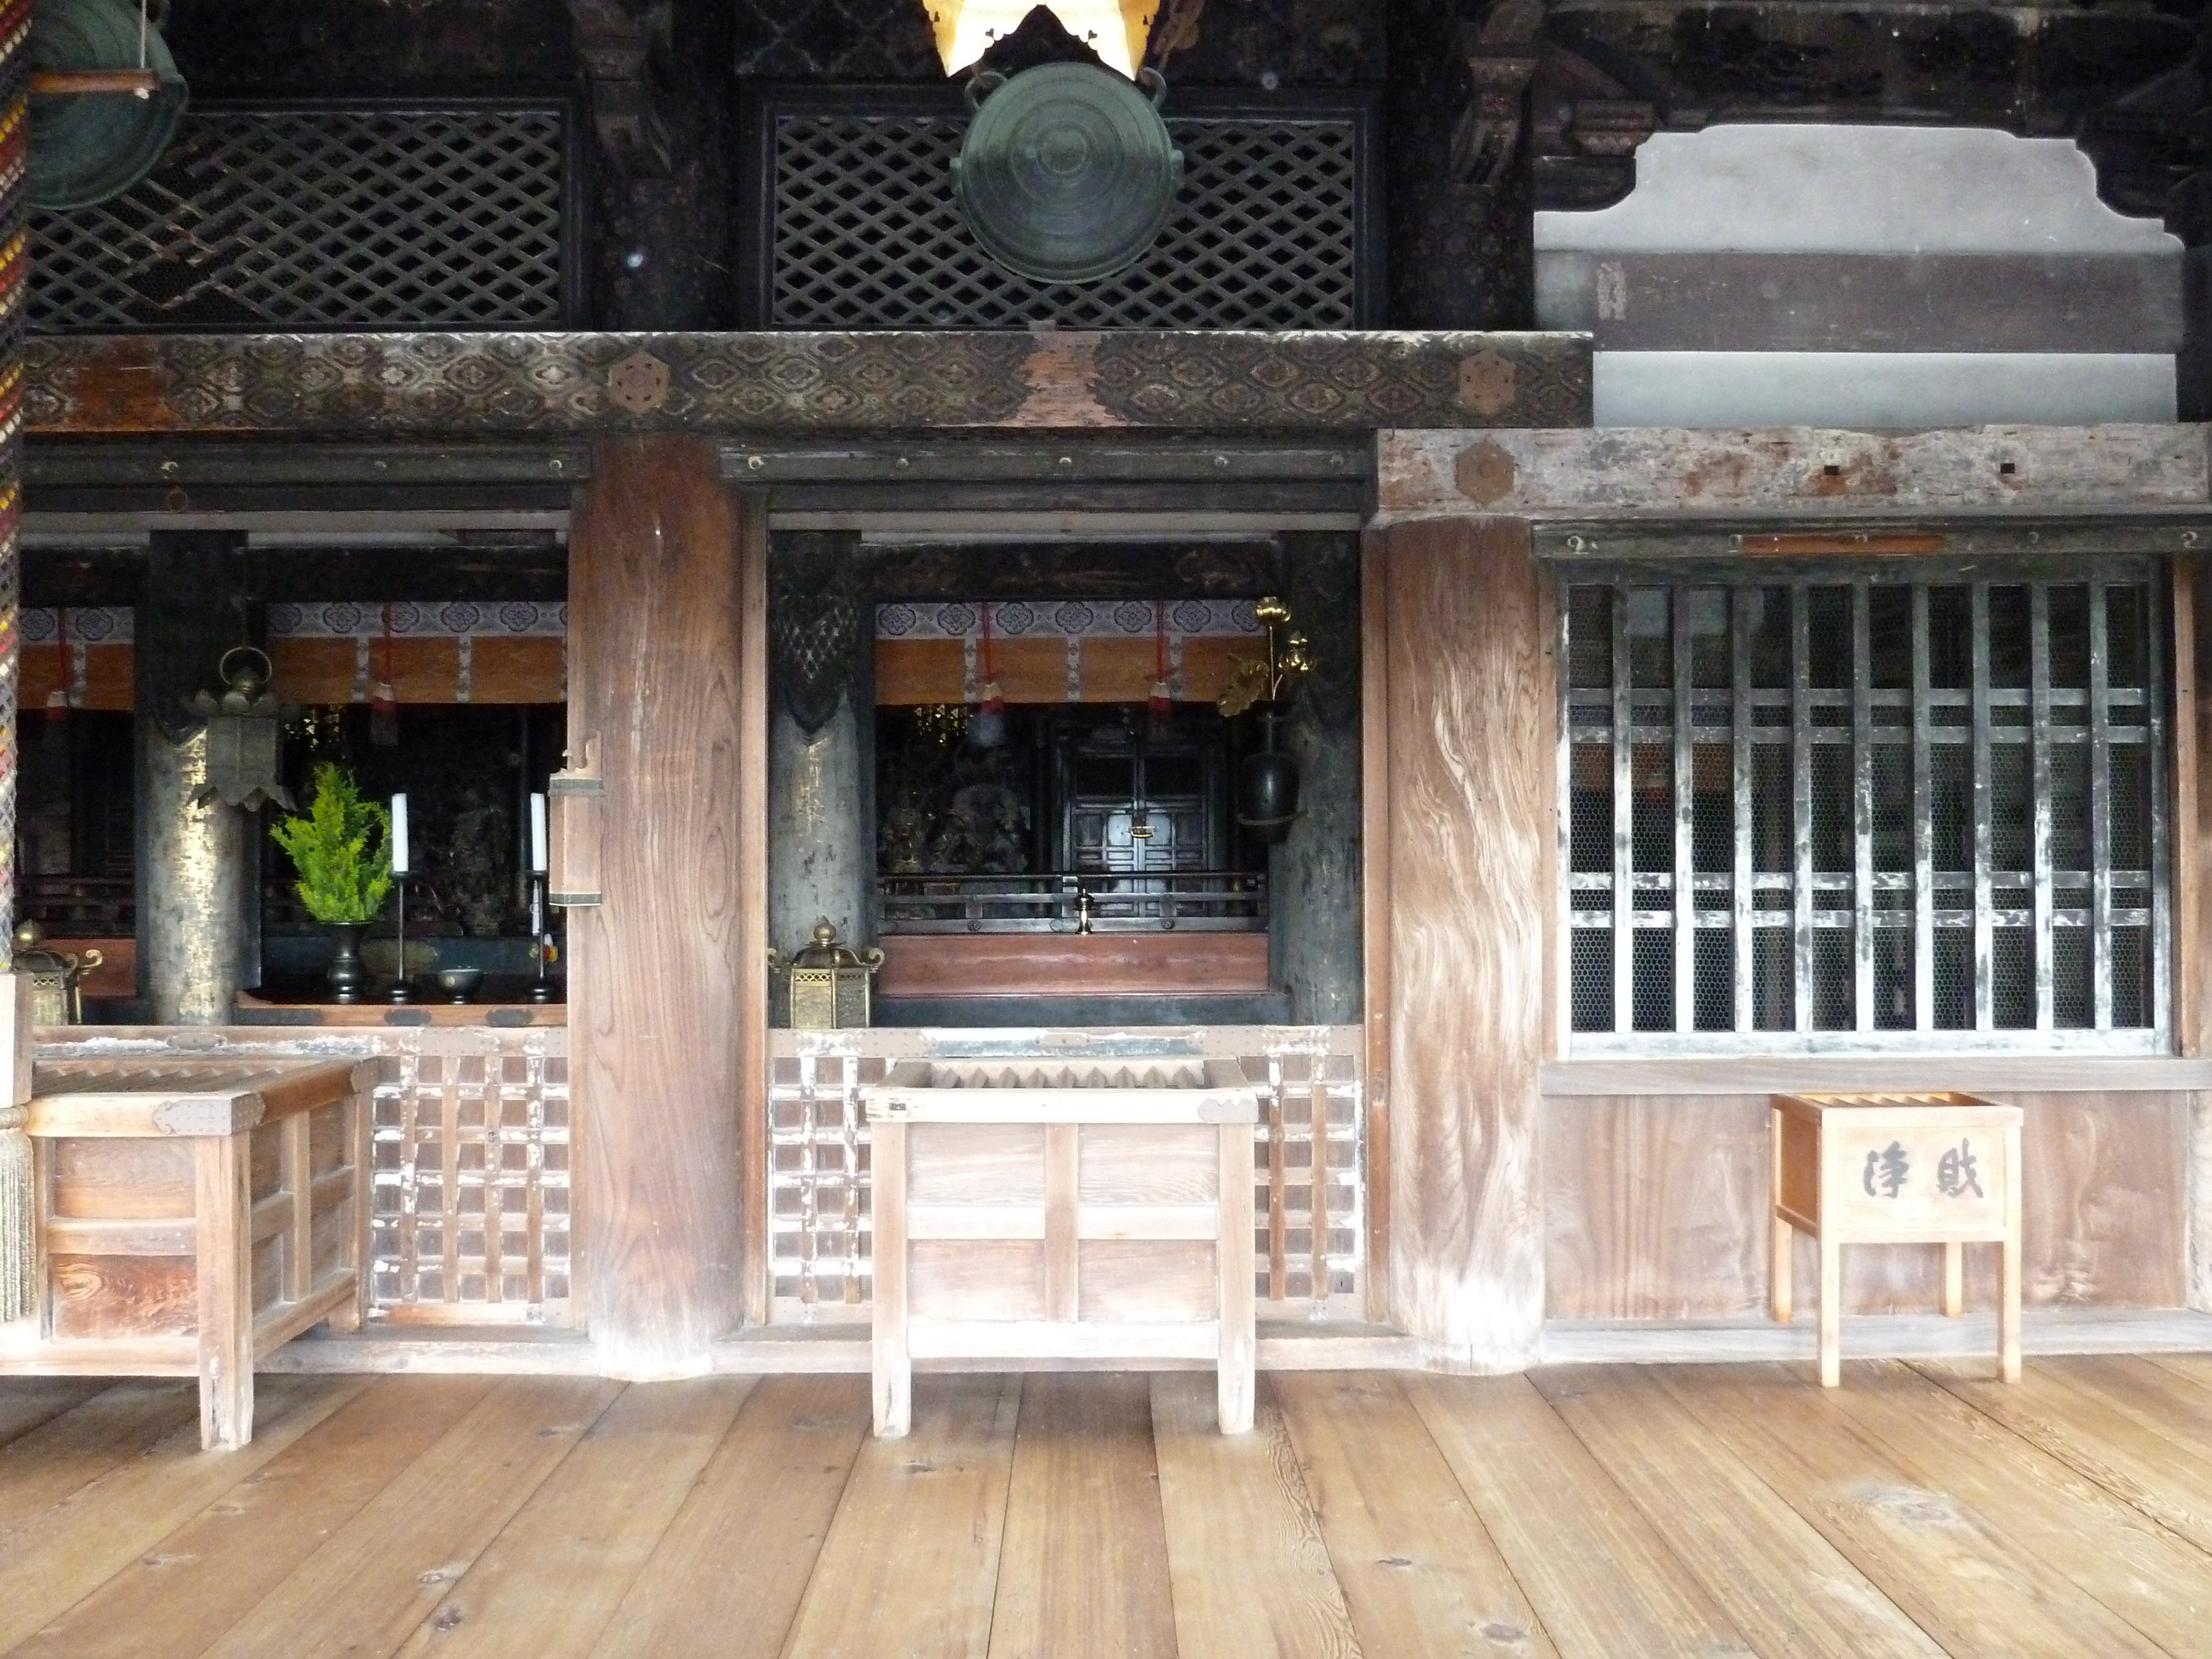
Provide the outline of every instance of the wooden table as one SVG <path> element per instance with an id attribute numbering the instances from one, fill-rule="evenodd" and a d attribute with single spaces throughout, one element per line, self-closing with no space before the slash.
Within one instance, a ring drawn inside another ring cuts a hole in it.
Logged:
<path id="1" fill-rule="evenodd" d="M 1086 1060 L 1073 1066 L 1028 1060 L 899 1061 L 883 1083 L 861 1091 L 872 1132 L 874 1425 L 879 1437 L 908 1431 L 913 1361 L 1121 1360 L 1135 1368 L 1164 1359 L 1212 1358 L 1218 1368 L 1218 1419 L 1224 1433 L 1245 1432 L 1253 1422 L 1255 1363 L 1254 1094 L 1235 1060 Z"/>
<path id="2" fill-rule="evenodd" d="M 2021 1376 L 2021 1109 L 1955 1092 L 1771 1096 L 1772 1165 L 1770 1289 L 1771 1315 L 1784 1323 L 1792 1319 L 1792 1230 L 1808 1233 L 1819 1243 L 1819 1369 L 1822 1386 L 1837 1386 L 1840 1375 L 1841 1247 L 1845 1243 L 1941 1243 L 1944 1249 L 1944 1311 L 1955 1318 L 1963 1308 L 1962 1246 L 1986 1241 L 2000 1244 L 1999 1365 L 2004 1381 Z"/>
<path id="3" fill-rule="evenodd" d="M 198 1376 L 203 1446 L 229 1449 L 252 1438 L 255 1360 L 319 1321 L 356 1329 L 364 1316 L 365 1098 L 375 1079 L 374 1060 L 300 1061 L 160 1056 L 40 1060 L 33 1069 L 28 1128 L 35 1155 L 38 1310 L 30 1328 L 0 1337 L 0 1374 Z"/>

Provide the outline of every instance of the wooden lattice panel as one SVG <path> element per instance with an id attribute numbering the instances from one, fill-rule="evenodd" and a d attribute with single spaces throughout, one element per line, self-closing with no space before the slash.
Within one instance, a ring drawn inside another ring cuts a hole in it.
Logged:
<path id="1" fill-rule="evenodd" d="M 371 1317 L 398 1323 L 563 1322 L 571 1291 L 570 1121 L 565 1030 L 548 1027 L 509 1033 L 471 1030 L 422 1030 L 383 1056 L 372 1119 Z"/>
<path id="2" fill-rule="evenodd" d="M 1255 1134 L 1255 1285 L 1263 1311 L 1359 1319 L 1364 1281 L 1365 1195 L 1363 1096 L 1357 1050 L 1358 1028 L 1223 1028 L 1199 1032 L 1197 1053 L 1239 1059 L 1247 1079 L 1265 1085 Z M 769 1107 L 770 1272 L 775 1318 L 822 1320 L 866 1318 L 871 1290 L 870 1139 L 859 1091 L 884 1077 L 894 1060 L 927 1053 L 932 1038 L 921 1032 L 876 1030 L 833 1033 L 775 1032 Z"/>

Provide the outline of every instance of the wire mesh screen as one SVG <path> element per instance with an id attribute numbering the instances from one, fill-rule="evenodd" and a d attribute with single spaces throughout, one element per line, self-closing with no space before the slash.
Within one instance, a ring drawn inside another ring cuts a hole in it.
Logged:
<path id="1" fill-rule="evenodd" d="M 995 264 L 968 231 L 953 198 L 951 174 L 969 119 L 958 105 L 896 106 L 879 98 L 829 108 L 812 101 L 768 103 L 757 120 L 756 177 L 769 181 L 752 212 L 763 264 L 753 309 L 761 325 L 780 329 L 1016 328 L 1046 323 L 1076 328 L 1221 329 L 1346 329 L 1362 326 L 1364 118 L 1358 106 L 1300 112 L 1175 114 L 1171 100 L 1167 126 L 1186 160 L 1183 182 L 1170 220 L 1151 252 L 1124 273 L 1085 286 L 1035 285 Z"/>
<path id="2" fill-rule="evenodd" d="M 33 212 L 30 326 L 40 331 L 354 328 L 556 328 L 568 322 L 573 250 L 566 106 L 559 105 L 344 106 L 212 106 L 186 113 L 172 147 L 149 176 L 118 198 L 87 210 Z"/>
<path id="3" fill-rule="evenodd" d="M 1562 604 L 1563 859 L 1570 936 L 1568 999 L 1577 1052 L 1660 1052 L 1796 1046 L 1943 1048 L 2008 1046 L 2148 1052 L 2162 1047 L 2168 1022 L 2164 685 L 2155 591 L 2142 562 L 2106 560 L 2077 577 L 1911 581 L 1876 576 L 1771 575 L 1744 583 L 1567 578 Z"/>

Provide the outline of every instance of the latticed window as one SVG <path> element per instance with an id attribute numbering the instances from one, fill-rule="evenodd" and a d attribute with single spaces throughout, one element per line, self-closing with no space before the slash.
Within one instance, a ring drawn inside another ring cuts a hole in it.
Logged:
<path id="1" fill-rule="evenodd" d="M 2069 571 L 1757 574 L 1656 580 L 1650 572 L 1575 573 L 1563 581 L 1562 795 L 1572 1047 L 1577 1054 L 1834 1048 L 2159 1050 L 2168 1025 L 2163 617 L 2148 561 L 2112 558 Z"/>

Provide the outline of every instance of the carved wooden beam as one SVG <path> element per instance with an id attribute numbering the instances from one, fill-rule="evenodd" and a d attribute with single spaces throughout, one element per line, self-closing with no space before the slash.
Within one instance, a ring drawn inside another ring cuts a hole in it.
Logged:
<path id="1" fill-rule="evenodd" d="M 588 86 L 591 116 L 602 154 L 618 175 L 624 178 L 666 177 L 671 168 L 671 152 L 667 133 L 654 104 L 649 57 L 653 35 L 665 26 L 665 4 L 634 5 L 623 0 L 568 0 L 578 62 Z"/>
<path id="2" fill-rule="evenodd" d="M 1453 136 L 1452 169 L 1462 181 L 1484 190 L 1494 189 L 1504 179 L 1522 144 L 1528 88 L 1537 65 L 1538 40 L 1545 17 L 1544 0 L 1499 0 L 1480 23 L 1465 26 L 1462 38 L 1470 82 L 1469 100 Z"/>
<path id="3" fill-rule="evenodd" d="M 1577 427 L 1592 419 L 1589 338 L 1557 332 L 1060 331 L 836 333 L 441 334 L 45 337 L 26 343 L 25 406 L 32 430 L 49 436 L 180 434 L 464 435 L 634 433 L 914 432 L 951 428 L 1361 432 L 1382 428 Z"/>

